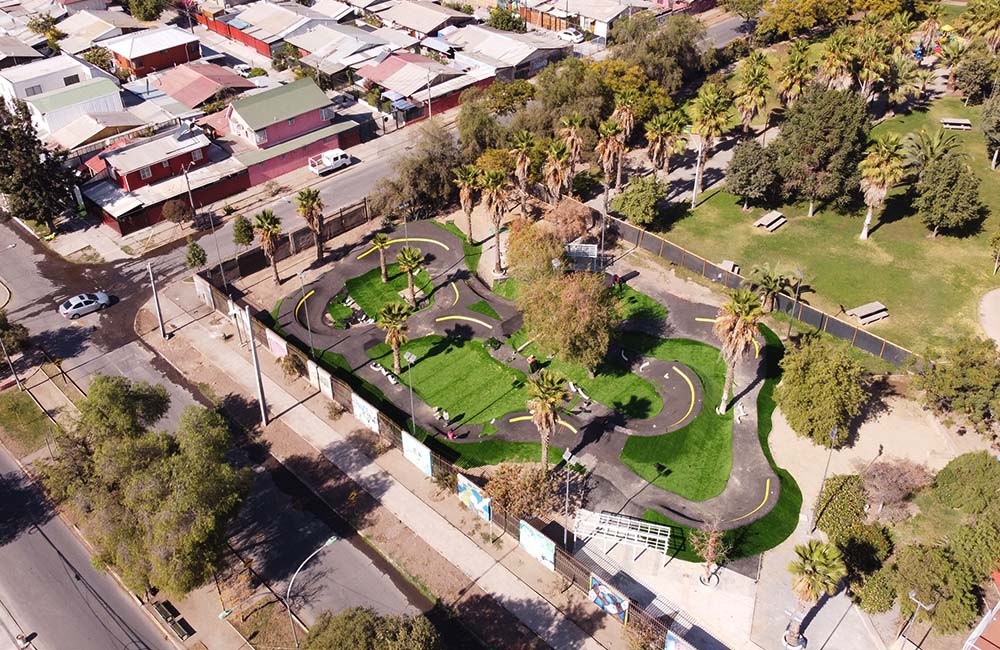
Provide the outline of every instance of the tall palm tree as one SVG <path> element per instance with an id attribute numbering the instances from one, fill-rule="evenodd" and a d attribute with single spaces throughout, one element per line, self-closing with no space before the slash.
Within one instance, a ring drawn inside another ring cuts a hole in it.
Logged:
<path id="1" fill-rule="evenodd" d="M 500 239 L 500 228 L 503 215 L 506 210 L 511 188 L 507 176 L 501 171 L 497 170 L 483 171 L 480 184 L 482 199 L 490 215 L 495 235 L 496 247 L 496 256 L 494 272 L 497 276 L 502 274 Z"/>
<path id="2" fill-rule="evenodd" d="M 779 99 L 784 106 L 789 106 L 802 94 L 813 76 L 813 67 L 809 60 L 808 43 L 804 41 L 796 41 L 792 46 L 789 52 L 788 57 L 779 72 L 777 80 Z"/>
<path id="3" fill-rule="evenodd" d="M 581 158 L 583 142 L 582 131 L 587 121 L 578 113 L 573 111 L 569 116 L 565 116 L 560 119 L 560 124 L 559 135 L 566 144 L 570 157 L 570 167 L 567 182 L 567 187 L 571 188 L 576 165 L 580 162 Z"/>
<path id="4" fill-rule="evenodd" d="M 741 67 L 741 78 L 736 94 L 735 105 L 740 115 L 743 125 L 744 133 L 748 133 L 752 121 L 766 105 L 767 94 L 771 87 L 769 75 L 770 71 L 770 66 L 765 55 L 761 51 L 756 51 L 746 59 Z"/>
<path id="5" fill-rule="evenodd" d="M 833 33 L 827 41 L 821 55 L 819 63 L 819 74 L 829 89 L 848 89 L 851 84 L 851 73 L 855 58 L 855 45 L 852 33 L 847 28 L 842 28 Z"/>
<path id="6" fill-rule="evenodd" d="M 930 74 L 930 70 L 918 68 L 912 57 L 904 54 L 895 54 L 890 61 L 887 72 L 882 80 L 888 95 L 889 111 L 894 112 L 894 108 L 922 95 L 927 80 L 923 77 L 922 71 Z"/>
<path id="7" fill-rule="evenodd" d="M 399 348 L 407 342 L 407 321 L 412 313 L 412 308 L 404 302 L 395 301 L 383 305 L 378 314 L 376 321 L 376 325 L 385 332 L 385 342 L 392 349 L 393 361 L 393 371 L 397 376 L 401 373 Z"/>
<path id="8" fill-rule="evenodd" d="M 798 604 L 786 631 L 785 642 L 788 647 L 797 647 L 802 645 L 801 634 L 801 621 L 823 594 L 835 595 L 840 582 L 847 574 L 846 567 L 841 553 L 834 544 L 813 539 L 804 544 L 795 546 L 796 559 L 789 564 L 788 570 L 792 577 L 792 588 L 798 600 Z"/>
<path id="9" fill-rule="evenodd" d="M 721 307 L 713 327 L 714 332 L 722 344 L 722 354 L 727 365 L 727 369 L 721 402 L 716 412 L 722 416 L 727 409 L 736 364 L 753 344 L 759 320 L 764 316 L 759 296 L 752 291 L 745 289 L 738 289 L 731 292 L 729 301 Z"/>
<path id="10" fill-rule="evenodd" d="M 557 423 L 557 413 L 560 406 L 570 397 L 566 387 L 566 379 L 543 368 L 536 377 L 528 377 L 527 382 L 527 388 L 530 399 L 527 403 L 528 408 L 532 411 L 532 419 L 539 433 L 541 444 L 541 459 L 543 466 L 543 470 L 547 472 L 548 446 Z"/>
<path id="11" fill-rule="evenodd" d="M 881 31 L 891 53 L 896 54 L 902 54 L 911 49 L 911 37 L 917 26 L 914 22 L 912 13 L 908 11 L 900 11 L 892 15 L 881 24 Z"/>
<path id="12" fill-rule="evenodd" d="M 546 151 L 546 160 L 543 170 L 546 186 L 555 204 L 561 199 L 562 192 L 568 178 L 569 156 L 569 151 L 565 143 L 561 140 L 553 140 Z"/>
<path id="13" fill-rule="evenodd" d="M 942 25 L 941 20 L 943 13 L 943 8 L 941 4 L 937 2 L 924 3 L 921 9 L 925 19 L 919 24 L 918 31 L 920 39 L 920 44 L 926 49 L 930 47 L 938 33 Z"/>
<path id="14" fill-rule="evenodd" d="M 474 192 L 478 186 L 480 178 L 480 171 L 476 166 L 467 164 L 453 170 L 454 176 L 454 182 L 460 191 L 459 197 L 461 206 L 466 218 L 466 236 L 470 245 L 474 242 L 472 230 L 472 221 L 471 217 L 474 206 Z"/>
<path id="15" fill-rule="evenodd" d="M 710 150 L 716 141 L 727 129 L 729 121 L 729 111 L 731 104 L 729 96 L 719 85 L 710 82 L 702 85 L 692 106 L 693 118 L 692 131 L 698 135 L 700 140 L 699 153 L 696 168 L 692 205 L 701 189 L 701 179 L 705 162 L 708 158 Z"/>
<path id="16" fill-rule="evenodd" d="M 416 298 L 414 277 L 423 267 L 425 259 L 420 249 L 415 247 L 405 246 L 397 253 L 396 262 L 400 270 L 407 274 L 409 292 L 411 299 L 411 303 L 415 309 L 418 303 Z"/>
<path id="17" fill-rule="evenodd" d="M 380 264 L 381 276 L 382 283 L 388 282 L 386 260 L 385 255 L 390 246 L 391 241 L 389 235 L 382 232 L 374 234 L 372 241 L 373 248 L 378 252 Z"/>
<path id="18" fill-rule="evenodd" d="M 955 87 L 955 76 L 959 65 L 965 58 L 969 50 L 968 46 L 963 42 L 956 38 L 951 38 L 942 48 L 938 61 L 949 70 L 947 81 L 947 89 L 952 92 Z"/>
<path id="19" fill-rule="evenodd" d="M 307 188 L 300 191 L 296 196 L 297 212 L 306 222 L 313 235 L 317 257 L 317 261 L 321 261 L 324 253 L 320 235 L 323 224 L 323 211 L 324 205 L 318 190 L 311 188 Z"/>
<path id="20" fill-rule="evenodd" d="M 683 131 L 687 121 L 683 113 L 677 109 L 671 112 L 654 115 L 645 125 L 646 138 L 649 144 L 647 153 L 654 168 L 660 170 L 664 179 L 669 175 L 669 162 L 671 156 L 682 152 L 686 147 L 687 141 Z"/>
<path id="21" fill-rule="evenodd" d="M 599 125 L 596 149 L 605 177 L 604 188 L 604 213 L 607 213 L 609 198 L 609 191 L 612 175 L 614 174 L 616 162 L 620 158 L 623 148 L 621 136 L 622 132 L 621 126 L 615 119 L 609 119 L 604 121 Z"/>
<path id="22" fill-rule="evenodd" d="M 772 270 L 769 263 L 753 267 L 751 271 L 749 278 L 760 298 L 763 312 L 767 313 L 773 310 L 777 295 L 783 292 L 791 284 L 791 276 L 778 272 L 777 268 Z"/>
<path id="23" fill-rule="evenodd" d="M 536 146 L 534 135 L 525 129 L 514 134 L 510 153 L 515 159 L 515 176 L 520 194 L 521 217 L 525 216 L 527 191 L 531 168 L 531 155 Z"/>
<path id="24" fill-rule="evenodd" d="M 861 174 L 861 187 L 867 207 L 867 212 L 860 237 L 861 241 L 867 239 L 874 210 L 883 206 L 888 191 L 902 180 L 905 174 L 905 159 L 902 141 L 898 135 L 889 133 L 875 141 L 859 166 Z"/>
<path id="25" fill-rule="evenodd" d="M 1000 47 L 1000 5 L 994 0 L 988 0 L 979 2 L 970 2 L 966 11 L 961 18 L 968 36 L 983 38 L 991 54 L 995 55 Z"/>
<path id="26" fill-rule="evenodd" d="M 908 134 L 904 144 L 908 165 L 915 170 L 918 180 L 929 163 L 947 155 L 962 154 L 956 151 L 962 145 L 954 134 L 947 134 L 940 128 L 930 133 L 922 129 L 918 134 Z"/>
<path id="27" fill-rule="evenodd" d="M 884 37 L 878 32 L 866 32 L 857 44 L 855 61 L 856 69 L 856 76 L 861 96 L 869 103 L 873 98 L 875 86 L 889 70 L 889 58 Z"/>
<path id="28" fill-rule="evenodd" d="M 280 285 L 280 279 L 278 273 L 275 255 L 278 238 L 282 235 L 281 219 L 270 210 L 265 209 L 254 215 L 253 227 L 259 239 L 263 252 L 270 262 L 273 270 L 275 285 Z"/>
<path id="29" fill-rule="evenodd" d="M 615 99 L 615 107 L 611 117 L 617 121 L 622 127 L 622 131 L 623 143 L 627 144 L 631 138 L 635 125 L 635 109 L 639 99 L 639 94 L 637 90 L 633 88 L 627 88 L 618 94 Z"/>

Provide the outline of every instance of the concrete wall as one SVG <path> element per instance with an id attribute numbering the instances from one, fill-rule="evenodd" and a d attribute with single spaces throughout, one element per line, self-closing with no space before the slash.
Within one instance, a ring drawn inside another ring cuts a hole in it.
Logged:
<path id="1" fill-rule="evenodd" d="M 330 136 L 300 149 L 271 159 L 252 166 L 248 168 L 251 186 L 258 185 L 295 170 L 306 166 L 310 157 L 318 155 L 328 150 L 338 148 L 346 149 L 359 143 L 361 138 L 357 128 Z"/>
<path id="2" fill-rule="evenodd" d="M 200 44 L 195 42 L 174 47 L 130 60 L 116 53 L 113 53 L 116 66 L 121 69 L 128 70 L 133 77 L 140 78 L 152 72 L 169 68 L 196 60 L 201 57 Z"/>

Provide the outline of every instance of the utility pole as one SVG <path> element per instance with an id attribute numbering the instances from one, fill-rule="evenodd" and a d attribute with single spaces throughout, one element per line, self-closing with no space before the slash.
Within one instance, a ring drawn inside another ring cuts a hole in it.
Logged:
<path id="1" fill-rule="evenodd" d="M 701 174 L 703 148 L 704 146 L 704 139 L 699 133 L 699 143 L 696 160 L 696 165 L 694 183 L 692 194 L 691 205 L 692 209 L 696 207 L 696 201 L 698 193 Z"/>
<path id="2" fill-rule="evenodd" d="M 256 347 L 256 340 L 253 331 L 252 321 L 250 316 L 249 305 L 245 306 L 245 315 L 252 358 L 256 380 L 262 425 L 267 427 L 268 421 L 267 410 L 261 373 Z"/>
<path id="3" fill-rule="evenodd" d="M 408 351 L 403 354 L 404 359 L 407 363 L 407 379 L 409 388 L 410 400 L 410 409 L 411 435 L 415 437 L 415 418 L 413 398 L 412 377 L 412 366 L 418 358 L 412 352 Z"/>
<path id="4" fill-rule="evenodd" d="M 0 338 L 0 348 L 5 356 L 9 366 L 12 374 L 20 391 L 24 391 L 24 388 L 13 364 L 9 354 L 3 341 L 1 336 Z"/>
<path id="5" fill-rule="evenodd" d="M 209 223 L 217 253 L 218 264 L 221 277 L 225 292 L 228 297 L 228 285 L 224 270 L 220 247 L 214 223 L 214 214 L 209 213 Z M 192 214 L 196 216 L 197 211 L 195 206 L 188 176 L 188 170 L 194 163 L 190 163 L 182 168 L 183 174 L 190 206 L 192 210 Z"/>
<path id="6" fill-rule="evenodd" d="M 147 262 L 147 269 L 153 294 L 154 304 L 161 336 L 165 340 L 169 338 L 165 330 L 164 323 L 159 300 L 153 272 L 151 266 L 151 262 Z"/>

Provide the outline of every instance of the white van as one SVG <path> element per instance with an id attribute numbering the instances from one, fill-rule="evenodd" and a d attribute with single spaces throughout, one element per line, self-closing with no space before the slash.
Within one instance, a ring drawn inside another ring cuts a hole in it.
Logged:
<path id="1" fill-rule="evenodd" d="M 350 165 L 352 161 L 350 155 L 338 148 L 327 151 L 318 156 L 311 157 L 308 161 L 309 168 L 314 174 L 319 175 Z"/>

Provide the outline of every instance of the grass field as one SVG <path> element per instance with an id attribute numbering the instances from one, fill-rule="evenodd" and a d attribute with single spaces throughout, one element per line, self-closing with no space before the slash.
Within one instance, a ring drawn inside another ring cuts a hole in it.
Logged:
<path id="1" fill-rule="evenodd" d="M 469 305 L 468 309 L 496 320 L 500 320 L 500 316 L 490 304 L 485 300 L 480 300 Z"/>
<path id="2" fill-rule="evenodd" d="M 626 285 L 619 294 L 619 301 L 622 320 L 649 321 L 655 322 L 665 320 L 667 316 L 667 309 L 652 298 Z"/>
<path id="3" fill-rule="evenodd" d="M 328 303 L 326 311 L 330 316 L 333 322 L 333 326 L 339 329 L 345 329 L 347 320 L 353 315 L 353 310 L 345 305 L 344 301 L 347 295 L 346 290 L 341 292 Z"/>
<path id="4" fill-rule="evenodd" d="M 500 296 L 509 300 L 516 300 L 518 287 L 515 279 L 510 278 L 493 283 L 493 292 Z"/>
<path id="5" fill-rule="evenodd" d="M 47 436 L 50 440 L 57 432 L 56 427 L 39 408 L 28 394 L 14 389 L 9 389 L 0 393 L 0 437 L 16 456 L 23 457 L 40 448 L 45 443 Z"/>
<path id="6" fill-rule="evenodd" d="M 482 254 L 482 244 L 471 243 L 467 240 L 464 232 L 452 221 L 442 223 L 435 221 L 430 221 L 435 225 L 453 234 L 462 241 L 464 258 L 466 266 L 470 273 L 475 274 Z"/>
<path id="7" fill-rule="evenodd" d="M 360 276 L 347 280 L 346 285 L 348 292 L 365 314 L 372 318 L 377 318 L 381 307 L 390 302 L 409 302 L 409 296 L 407 275 L 399 270 L 398 263 L 387 264 L 388 283 L 381 282 L 380 269 L 377 267 Z M 427 271 L 423 268 L 414 276 L 414 282 L 418 291 L 424 294 L 420 304 L 426 308 L 432 299 L 433 287 Z"/>

